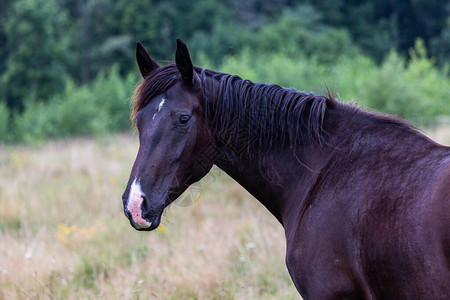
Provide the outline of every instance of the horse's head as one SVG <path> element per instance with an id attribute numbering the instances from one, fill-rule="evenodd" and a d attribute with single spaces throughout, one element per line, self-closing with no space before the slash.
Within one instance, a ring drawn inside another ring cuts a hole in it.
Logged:
<path id="1" fill-rule="evenodd" d="M 139 68 L 144 80 L 138 90 L 134 108 L 136 125 L 139 135 L 140 146 L 126 189 L 122 197 L 125 214 L 133 227 L 139 230 L 153 230 L 159 226 L 163 210 L 172 202 L 185 191 L 188 186 L 202 178 L 211 169 L 213 162 L 211 156 L 205 155 L 205 151 L 212 150 L 212 140 L 205 115 L 205 110 L 200 80 L 192 64 L 187 47 L 181 40 L 177 40 L 176 65 L 160 67 L 148 54 L 144 47 L 138 42 L 136 52 L 136 57 Z"/>

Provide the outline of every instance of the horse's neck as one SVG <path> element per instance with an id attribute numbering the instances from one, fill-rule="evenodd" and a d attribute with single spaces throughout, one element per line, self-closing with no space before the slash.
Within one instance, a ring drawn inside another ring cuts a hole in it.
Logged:
<path id="1" fill-rule="evenodd" d="M 270 151 L 257 159 L 246 157 L 238 157 L 235 155 L 224 155 L 222 159 L 215 163 L 217 166 L 226 172 L 267 208 L 284 226 L 294 220 L 296 215 L 300 214 L 302 208 L 310 191 L 327 160 L 330 155 L 326 154 L 315 147 L 306 147 L 301 150 L 302 156 L 298 151 L 294 154 L 290 148 L 283 149 L 278 151 Z"/>
<path id="2" fill-rule="evenodd" d="M 329 153 L 324 152 L 321 146 L 311 143 L 311 146 L 299 146 L 299 149 L 294 150 L 288 146 L 271 150 L 255 157 L 251 157 L 247 155 L 236 155 L 233 150 L 229 151 L 226 146 L 219 160 L 214 163 L 227 173 L 264 205 L 285 227 L 295 215 L 299 213 L 311 188 L 320 173 L 323 166 L 327 161 L 331 157 Z M 217 84 L 211 83 L 207 85 L 215 88 L 207 91 L 208 98 L 211 106 L 214 107 L 218 96 Z M 233 145 L 228 145 L 228 149 L 240 148 Z M 208 77 L 207 80 L 215 80 Z M 216 137 L 216 141 L 221 139 Z M 218 149 L 221 146 L 216 145 Z"/>

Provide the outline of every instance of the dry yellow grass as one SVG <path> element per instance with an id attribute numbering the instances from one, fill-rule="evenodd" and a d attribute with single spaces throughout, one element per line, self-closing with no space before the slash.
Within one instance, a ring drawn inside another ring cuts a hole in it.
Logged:
<path id="1" fill-rule="evenodd" d="M 136 137 L 123 135 L 95 140 L 91 139 L 51 142 L 40 148 L 16 147 L 0 147 L 0 299 L 247 299 L 298 299 L 298 294 L 292 284 L 284 264 L 285 242 L 282 228 L 272 216 L 244 190 L 218 169 L 214 169 L 199 185 L 201 192 L 198 203 L 189 206 L 189 196 L 184 202 L 173 205 L 165 215 L 162 228 L 150 233 L 138 232 L 131 228 L 122 212 L 121 196 L 138 148 Z M 432 136 L 442 143 L 450 145 L 450 128 L 430 131 Z"/>

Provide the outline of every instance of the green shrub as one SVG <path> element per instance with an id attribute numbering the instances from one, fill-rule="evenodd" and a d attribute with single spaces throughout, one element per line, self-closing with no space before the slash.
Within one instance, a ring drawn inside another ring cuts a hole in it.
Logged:
<path id="1" fill-rule="evenodd" d="M 66 88 L 64 94 L 56 97 L 47 102 L 31 102 L 26 105 L 23 113 L 15 117 L 15 136 L 16 141 L 34 144 L 41 142 L 49 138 L 58 138 L 83 135 L 91 135 L 97 133 L 103 129 L 102 125 L 104 117 L 104 112 L 98 112 L 94 104 L 91 100 L 88 88 L 75 88 L 70 82 Z"/>
<path id="2" fill-rule="evenodd" d="M 366 98 L 365 92 L 368 85 L 378 73 L 379 69 L 373 60 L 367 56 L 361 55 L 356 55 L 352 57 L 341 57 L 335 64 L 331 65 L 323 76 L 323 79 L 329 87 L 331 91 L 335 93 L 337 97 L 343 100 L 357 100 L 359 104 L 366 106 L 370 106 Z"/>
<path id="3" fill-rule="evenodd" d="M 14 118 L 14 138 L 15 142 L 37 143 L 49 138 L 62 138 L 74 136 L 97 135 L 107 133 L 127 130 L 131 128 L 129 117 L 129 98 L 135 82 L 135 76 L 131 75 L 122 80 L 117 69 L 113 68 L 109 74 L 101 74 L 91 85 L 78 87 L 72 81 L 67 82 L 64 92 L 46 102 L 31 102 L 27 103 L 23 112 Z"/>
<path id="4" fill-rule="evenodd" d="M 113 68 L 109 73 L 100 74 L 90 87 L 92 99 L 97 105 L 99 110 L 104 111 L 106 114 L 105 126 L 108 131 L 123 131 L 131 128 L 131 124 L 129 119 L 130 113 L 130 104 L 129 99 L 137 81 L 137 71 L 123 78 L 120 75 L 117 68 Z"/>
<path id="5" fill-rule="evenodd" d="M 416 44 L 415 49 L 411 50 L 410 54 L 411 58 L 407 61 L 394 52 L 391 52 L 378 69 L 373 72 L 372 80 L 367 82 L 367 87 L 360 96 L 367 100 L 367 104 L 371 107 L 381 111 L 393 114 L 412 120 L 414 122 L 425 123 L 432 122 L 437 117 L 441 115 L 450 115 L 450 107 L 449 103 L 450 95 L 450 78 L 446 73 L 436 67 L 433 60 L 427 57 L 426 50 L 420 39 Z"/>
<path id="6" fill-rule="evenodd" d="M 409 84 L 409 88 L 416 88 L 419 98 L 419 102 L 422 102 L 421 109 L 413 112 L 419 117 L 425 117 L 443 115 L 450 115 L 450 77 L 447 69 L 442 70 L 436 67 L 434 58 L 428 58 L 427 51 L 422 40 L 418 39 L 416 42 L 415 48 L 410 51 L 410 58 L 405 74 L 405 79 Z"/>
<path id="7" fill-rule="evenodd" d="M 18 142 L 22 142 L 34 144 L 40 142 L 49 137 L 56 137 L 57 135 L 55 132 L 56 128 L 53 120 L 51 119 L 54 111 L 52 103 L 34 102 L 28 102 L 25 106 L 23 113 L 19 115 L 15 115 L 14 122 L 13 141 Z"/>
<path id="8" fill-rule="evenodd" d="M 107 110 L 99 105 L 98 100 L 90 87 L 84 87 L 78 88 L 69 83 L 63 95 L 56 98 L 50 104 L 54 104 L 54 113 L 53 117 L 57 130 L 57 135 L 60 137 L 90 135 L 105 133 L 107 130 Z"/>

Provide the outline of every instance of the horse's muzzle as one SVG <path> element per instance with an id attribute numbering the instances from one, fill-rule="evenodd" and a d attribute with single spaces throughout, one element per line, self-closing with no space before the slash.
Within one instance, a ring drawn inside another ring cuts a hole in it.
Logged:
<path id="1" fill-rule="evenodd" d="M 156 218 L 152 221 L 151 222 L 149 217 L 148 219 L 142 211 L 137 212 L 133 210 L 130 211 L 127 207 L 124 207 L 124 213 L 125 215 L 128 219 L 132 227 L 139 231 L 151 231 L 157 228 L 159 225 L 161 221 L 162 211 L 156 215 Z M 135 215 L 132 214 L 135 213 Z"/>

